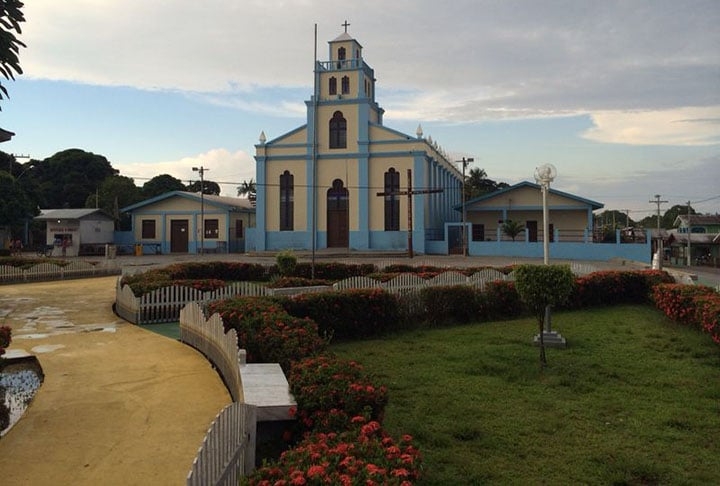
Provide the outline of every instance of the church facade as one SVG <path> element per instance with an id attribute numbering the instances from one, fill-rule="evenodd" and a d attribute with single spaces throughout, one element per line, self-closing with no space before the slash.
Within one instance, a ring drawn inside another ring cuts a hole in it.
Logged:
<path id="1" fill-rule="evenodd" d="M 462 175 L 435 143 L 424 137 L 419 126 L 415 137 L 383 126 L 383 110 L 376 101 L 374 70 L 364 61 L 361 45 L 347 33 L 347 24 L 343 33 L 329 43 L 329 60 L 315 62 L 314 94 L 307 102 L 307 123 L 274 139 L 267 141 L 263 133 L 256 147 L 257 217 L 255 232 L 256 251 L 292 249 L 301 250 L 332 248 L 345 248 L 351 250 L 412 250 L 422 253 L 447 252 L 448 223 L 459 222 L 462 214 L 454 208 L 461 202 Z"/>

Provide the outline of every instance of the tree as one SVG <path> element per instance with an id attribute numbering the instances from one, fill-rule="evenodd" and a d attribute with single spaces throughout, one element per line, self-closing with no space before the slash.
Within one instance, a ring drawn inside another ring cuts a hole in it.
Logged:
<path id="1" fill-rule="evenodd" d="M 0 226 L 9 226 L 11 230 L 18 231 L 20 226 L 27 220 L 37 214 L 36 206 L 34 205 L 33 201 L 20 186 L 15 178 L 6 171 L 0 170 L 0 196 Z"/>
<path id="2" fill-rule="evenodd" d="M 468 200 L 487 194 L 491 193 L 503 188 L 509 187 L 508 183 L 499 183 L 488 178 L 485 170 L 480 168 L 475 167 L 470 170 L 465 179 L 465 198 Z"/>
<path id="3" fill-rule="evenodd" d="M 115 220 L 115 229 L 127 231 L 131 229 L 131 218 L 129 214 L 121 214 L 119 209 L 140 202 L 143 198 L 142 193 L 139 187 L 136 186 L 133 179 L 125 176 L 115 175 L 107 178 L 102 182 L 96 193 L 91 194 L 86 201 L 85 206 L 91 208 L 96 207 L 101 209 L 108 214 L 113 216 Z"/>
<path id="4" fill-rule="evenodd" d="M 220 195 L 221 190 L 219 185 L 213 181 L 206 180 L 202 181 L 203 189 L 203 194 L 208 195 Z M 194 181 L 187 186 L 186 190 L 190 192 L 199 193 L 201 189 L 201 181 Z"/>
<path id="5" fill-rule="evenodd" d="M 142 186 L 142 193 L 145 198 L 152 198 L 168 192 L 177 191 L 185 191 L 186 187 L 181 180 L 167 174 L 163 174 L 152 178 Z"/>
<path id="6" fill-rule="evenodd" d="M 256 202 L 256 184 L 252 177 L 249 181 L 243 181 L 237 189 L 238 192 L 238 196 L 247 196 L 248 200 L 250 201 L 252 206 L 254 207 Z"/>
<path id="7" fill-rule="evenodd" d="M 82 208 L 90 194 L 94 194 L 105 178 L 119 173 L 104 156 L 78 149 L 69 149 L 57 153 L 52 156 L 41 161 L 33 160 L 25 164 L 27 169 L 24 177 L 31 179 L 31 190 L 41 208 Z"/>
<path id="8" fill-rule="evenodd" d="M 669 209 L 665 212 L 661 219 L 661 227 L 663 228 L 670 229 L 675 227 L 675 221 L 678 216 L 688 214 L 688 205 L 674 205 Z M 697 214 L 695 210 L 690 205 L 690 214 Z"/>
<path id="9" fill-rule="evenodd" d="M 525 227 L 523 223 L 510 220 L 508 220 L 503 223 L 502 227 L 503 233 L 512 239 L 513 242 L 515 239 L 519 234 L 525 230 Z"/>
<path id="10" fill-rule="evenodd" d="M 25 21 L 24 15 L 21 9 L 25 6 L 22 1 L 16 0 L 0 0 L 0 72 L 7 80 L 14 80 L 14 74 L 22 74 L 22 69 L 19 63 L 19 48 L 27 46 L 17 38 L 15 33 L 22 34 L 20 23 Z M 7 89 L 0 83 L 0 99 L 7 98 L 8 94 Z"/>
<path id="11" fill-rule="evenodd" d="M 521 299 L 537 319 L 540 338 L 540 358 L 541 370 L 547 365 L 543 336 L 544 321 L 547 309 L 566 302 L 572 291 L 574 283 L 573 275 L 568 265 L 520 265 L 515 270 L 515 287 Z"/>

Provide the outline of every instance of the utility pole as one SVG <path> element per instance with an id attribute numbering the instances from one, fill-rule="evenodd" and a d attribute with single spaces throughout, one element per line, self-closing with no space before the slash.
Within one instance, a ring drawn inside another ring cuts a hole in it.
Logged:
<path id="1" fill-rule="evenodd" d="M 201 215 L 200 228 L 201 238 L 200 255 L 204 254 L 204 231 L 205 233 L 204 224 L 204 172 L 210 170 L 199 165 L 199 167 L 192 167 L 192 170 L 198 172 L 200 176 L 201 188 L 200 194 L 201 200 Z"/>
<path id="2" fill-rule="evenodd" d="M 689 268 L 691 265 L 691 236 L 692 232 L 691 223 L 691 201 L 687 201 L 688 210 L 687 214 L 688 218 L 687 233 L 687 259 L 686 264 Z"/>
<path id="3" fill-rule="evenodd" d="M 466 206 L 466 177 L 465 172 L 466 168 L 470 163 L 474 162 L 474 158 L 467 158 L 463 157 L 461 161 L 457 161 L 462 164 L 462 199 L 462 225 L 461 229 L 462 245 L 462 250 L 463 256 L 467 256 L 468 245 L 468 241 L 466 227 L 467 214 L 465 204 Z"/>
<path id="4" fill-rule="evenodd" d="M 662 269 L 663 253 L 663 242 L 662 237 L 660 231 L 661 227 L 660 220 L 661 222 L 660 204 L 669 202 L 666 200 L 661 200 L 661 195 L 657 194 L 654 196 L 656 200 L 650 200 L 649 203 L 657 205 L 657 219 L 658 241 L 658 269 Z"/>

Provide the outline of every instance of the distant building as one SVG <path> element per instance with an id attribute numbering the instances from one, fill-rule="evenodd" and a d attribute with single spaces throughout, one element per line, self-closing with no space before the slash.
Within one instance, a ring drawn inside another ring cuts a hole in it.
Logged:
<path id="1" fill-rule="evenodd" d="M 669 257 L 673 263 L 688 265 L 688 260 L 692 264 L 709 265 L 716 266 L 720 265 L 720 215 L 694 215 L 678 215 L 674 222 L 675 228 L 667 232 L 667 240 L 669 244 Z"/>
<path id="2" fill-rule="evenodd" d="M 72 256 L 98 254 L 104 254 L 105 245 L 114 243 L 114 219 L 103 211 L 99 209 L 87 209 L 43 209 L 34 220 L 46 222 L 46 231 L 45 244 L 53 246 L 52 256 L 61 256 L 63 244 L 65 241 L 65 256 Z"/>
<path id="3" fill-rule="evenodd" d="M 255 210 L 248 199 L 207 195 L 182 191 L 171 191 L 121 209 L 122 212 L 130 213 L 132 218 L 132 228 L 131 241 L 121 243 L 128 245 L 140 245 L 139 250 L 143 253 L 199 253 L 202 246 L 204 252 L 244 252 L 248 228 L 254 225 L 254 216 Z"/>

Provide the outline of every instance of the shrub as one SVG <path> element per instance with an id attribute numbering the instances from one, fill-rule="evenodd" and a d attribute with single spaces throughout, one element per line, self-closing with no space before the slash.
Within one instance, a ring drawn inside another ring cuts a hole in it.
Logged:
<path id="1" fill-rule="evenodd" d="M 498 280 L 498 281 L 487 283 L 482 297 L 485 301 L 483 306 L 488 319 L 510 319 L 523 314 L 526 310 L 516 290 L 514 282 Z"/>
<path id="2" fill-rule="evenodd" d="M 290 288 L 297 287 L 320 286 L 328 286 L 332 284 L 329 280 L 309 279 L 298 277 L 281 277 L 271 281 L 268 285 L 269 288 Z"/>
<path id="3" fill-rule="evenodd" d="M 388 399 L 387 388 L 383 385 L 379 385 L 374 378 L 366 373 L 361 364 L 331 356 L 318 356 L 304 359 L 296 362 L 292 365 L 288 378 L 290 389 L 297 403 L 296 413 L 298 425 L 301 431 L 336 431 L 349 429 L 351 418 L 357 415 L 365 416 L 369 420 L 381 421 Z"/>
<path id="4" fill-rule="evenodd" d="M 224 280 L 214 279 L 192 279 L 190 280 L 176 280 L 172 281 L 172 285 L 179 286 L 190 287 L 204 292 L 216 290 L 222 288 L 226 287 L 226 283 Z"/>
<path id="5" fill-rule="evenodd" d="M 309 317 L 317 323 L 321 336 L 332 336 L 339 339 L 354 339 L 375 336 L 392 329 L 399 319 L 397 297 L 380 289 L 354 289 L 350 290 L 303 294 L 284 301 L 284 305 L 290 314 L 300 317 Z"/>
<path id="6" fill-rule="evenodd" d="M 394 441 L 382 428 L 378 422 L 365 420 L 361 415 L 352 419 L 352 428 L 341 432 L 319 433 L 309 436 L 294 448 L 283 453 L 278 462 L 267 464 L 257 470 L 246 480 L 249 485 L 257 486 L 287 484 L 322 484 L 345 485 L 366 484 L 401 485 L 412 484 L 419 479 L 422 466 L 422 460 L 418 449 L 412 445 L 412 437 L 404 434 L 398 443 Z"/>
<path id="7" fill-rule="evenodd" d="M 12 338 L 12 329 L 8 326 L 0 326 L 0 357 L 6 353 L 6 348 L 11 344 Z"/>
<path id="8" fill-rule="evenodd" d="M 372 264 L 346 264 L 334 262 L 315 263 L 314 278 L 328 280 L 337 281 L 356 276 L 366 276 L 376 271 L 376 267 Z M 295 277 L 312 278 L 312 264 L 303 262 L 296 265 L 295 270 Z"/>
<path id="9" fill-rule="evenodd" d="M 245 349 L 248 362 L 262 362 L 279 363 L 284 372 L 288 374 L 292 362 L 321 353 L 326 347 L 326 342 L 319 337 L 317 324 L 310 320 L 291 316 L 275 303 L 268 299 L 253 297 L 241 297 L 212 303 L 208 306 L 211 314 L 217 312 L 222 317 L 226 330 L 235 329 L 238 334 L 238 348 Z"/>
<path id="10" fill-rule="evenodd" d="M 623 303 L 640 304 L 649 303 L 652 289 L 657 284 L 674 282 L 673 278 L 665 272 L 657 271 L 601 271 L 577 278 L 575 288 L 569 300 L 571 308 L 579 308 L 612 305 Z"/>
<path id="11" fill-rule="evenodd" d="M 472 320 L 480 320 L 482 309 L 482 299 L 480 299 L 476 290 L 466 285 L 431 287 L 423 288 L 420 292 L 422 301 L 425 311 L 425 321 L 432 325 L 441 325 L 457 323 L 466 323 Z"/>
<path id="12" fill-rule="evenodd" d="M 653 300 L 656 306 L 671 319 L 680 324 L 696 328 L 710 334 L 712 338 L 716 343 L 720 344 L 720 295 L 710 287 L 679 284 L 660 284 L 653 288 Z"/>
<path id="13" fill-rule="evenodd" d="M 297 259 L 294 253 L 288 250 L 289 251 L 282 251 L 276 255 L 276 264 L 280 275 L 284 277 L 289 277 L 294 276 L 295 269 L 297 264 Z"/>

